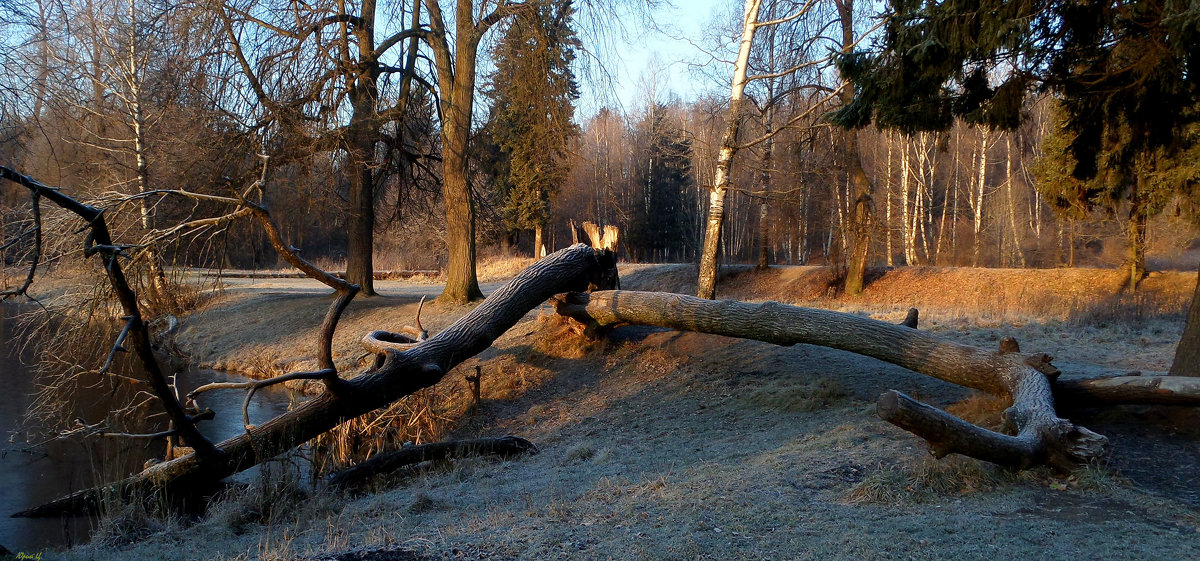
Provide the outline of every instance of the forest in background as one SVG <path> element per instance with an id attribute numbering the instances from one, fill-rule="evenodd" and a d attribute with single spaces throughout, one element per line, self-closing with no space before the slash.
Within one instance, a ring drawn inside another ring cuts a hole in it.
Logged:
<path id="1" fill-rule="evenodd" d="M 333 2 L 268 17 L 278 6 L 262 1 L 184 3 L 161 0 L 94 0 L 66 3 L 33 0 L 11 4 L 4 14 L 5 72 L 0 109 L 0 158 L 24 172 L 110 207 L 109 219 L 132 238 L 155 239 L 166 264 L 215 267 L 282 267 L 263 231 L 250 221 L 226 218 L 218 204 L 160 196 L 161 189 L 225 195 L 269 170 L 262 196 L 285 238 L 311 258 L 341 269 L 350 251 L 356 217 L 369 215 L 375 270 L 446 268 L 450 256 L 445 195 L 446 83 L 438 83 L 437 55 L 407 32 L 406 21 L 429 17 L 429 2 L 376 7 L 372 1 L 350 7 L 359 15 L 340 17 Z M 480 72 L 466 166 L 478 243 L 507 252 L 532 254 L 541 229 L 549 251 L 571 243 L 568 221 L 613 224 L 621 228 L 623 259 L 645 262 L 696 262 L 703 237 L 710 187 L 729 101 L 722 93 L 687 101 L 672 97 L 652 70 L 642 78 L 642 102 L 626 111 L 605 108 L 575 124 L 577 55 L 598 48 L 579 13 L 596 7 L 544 1 L 539 9 L 501 18 L 479 50 L 491 71 Z M 1133 210 L 1127 196 L 1080 203 L 1066 196 L 1064 150 L 1052 96 L 1045 94 L 1025 101 L 1026 120 L 1012 132 L 957 122 L 945 132 L 904 133 L 867 128 L 858 133 L 861 164 L 870 181 L 876 216 L 868 260 L 871 265 L 941 265 L 1017 267 L 1118 266 L 1140 256 L 1129 251 Z M 754 103 L 742 110 L 743 139 L 752 139 L 734 162 L 721 246 L 723 263 L 844 265 L 854 196 L 842 155 L 844 133 L 825 119 L 841 102 L 833 93 L 842 81 L 827 53 L 843 46 L 817 32 L 847 4 L 858 12 L 855 41 L 866 41 L 876 6 L 868 3 L 817 2 L 805 16 L 760 36 L 751 57 L 752 70 L 767 76 L 746 90 Z M 1144 236 L 1160 267 L 1190 267 L 1194 257 L 1193 208 L 1171 191 L 1146 204 L 1145 215 L 1157 217 Z M 29 201 L 19 190 L 4 188 L 1 232 L 5 266 L 19 266 L 29 249 Z M 763 6 L 772 13 L 791 13 L 795 6 L 781 0 Z M 541 121 L 522 116 L 522 109 L 548 108 Z M 521 154 L 546 153 L 544 161 L 524 162 Z M 733 33 L 714 22 L 714 38 Z M 370 198 L 369 214 L 361 208 L 362 192 Z M 281 27 L 289 17 L 304 24 Z M 213 222 L 180 229 L 203 218 Z"/>

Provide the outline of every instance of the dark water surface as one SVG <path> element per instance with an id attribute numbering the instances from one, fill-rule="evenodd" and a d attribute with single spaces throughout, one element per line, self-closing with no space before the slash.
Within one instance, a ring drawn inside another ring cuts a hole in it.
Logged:
<path id="1" fill-rule="evenodd" d="M 27 364 L 36 358 L 32 352 L 18 353 L 21 346 L 13 322 L 15 307 L 0 304 L 0 439 L 0 532 L 0 544 L 13 552 L 35 553 L 49 548 L 59 548 L 87 541 L 92 521 L 85 517 L 41 519 L 10 518 L 11 514 L 46 502 L 75 490 L 138 471 L 147 459 L 163 455 L 163 443 L 140 440 L 105 438 L 55 440 L 43 443 L 48 437 L 36 426 L 29 426 L 24 417 L 33 395 L 38 389 L 36 370 Z M 208 393 L 199 401 L 217 412 L 216 419 L 199 424 L 201 432 L 215 442 L 243 433 L 241 409 L 244 392 L 237 390 L 221 390 Z M 260 423 L 287 410 L 292 397 L 287 390 L 277 387 L 257 392 L 249 410 L 251 423 Z M 102 419 L 110 398 L 107 392 L 97 388 L 95 395 L 75 396 L 72 413 L 93 422 Z M 241 379 L 213 371 L 192 370 L 181 373 L 177 381 L 181 396 L 205 382 Z"/>

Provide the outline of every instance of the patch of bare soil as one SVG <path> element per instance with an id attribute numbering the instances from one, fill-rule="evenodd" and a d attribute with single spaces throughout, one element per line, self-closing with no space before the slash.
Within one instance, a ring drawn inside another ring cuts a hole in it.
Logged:
<path id="1" fill-rule="evenodd" d="M 476 459 L 429 467 L 380 484 L 376 493 L 350 497 L 318 491 L 294 509 L 246 531 L 215 515 L 195 525 L 170 528 L 126 548 L 84 547 L 66 553 L 73 559 L 340 559 L 355 552 L 396 551 L 415 559 L 1082 559 L 1188 559 L 1200 557 L 1200 506 L 1193 483 L 1200 461 L 1200 419 L 1194 410 L 1124 408 L 1070 413 L 1075 420 L 1114 439 L 1113 464 L 1085 468 L 1065 479 L 1042 471 L 1014 473 L 964 458 L 929 460 L 922 441 L 874 417 L 873 401 L 885 389 L 897 388 L 977 422 L 988 423 L 1004 404 L 873 359 L 813 346 L 782 347 L 716 336 L 637 327 L 618 328 L 606 342 L 584 343 L 543 307 L 500 338 L 494 346 L 453 372 L 439 385 L 446 396 L 467 391 L 461 376 L 481 367 L 483 404 L 450 420 L 455 436 L 518 434 L 536 443 L 541 453 L 505 461 Z M 958 341 L 991 347 L 1004 335 L 1015 335 L 1024 349 L 1050 352 L 1067 375 L 1167 368 L 1182 327 L 1182 316 L 1168 309 L 1193 288 L 1194 277 L 1164 278 L 1157 294 L 1095 315 L 1093 300 L 1122 297 L 1104 272 L 1045 271 L 1012 277 L 1019 288 L 995 286 L 1008 271 L 926 269 L 886 272 L 853 302 L 828 291 L 828 270 L 785 268 L 762 273 L 735 270 L 721 287 L 721 297 L 814 304 L 899 322 L 908 306 L 922 307 L 922 327 Z M 235 362 L 254 355 L 271 364 L 312 353 L 305 348 L 328 302 L 326 295 L 250 294 L 225 296 L 214 307 L 186 319 L 179 340 L 201 360 Z M 421 288 L 397 284 L 353 305 L 337 339 L 338 359 L 351 365 L 359 354 L 355 340 L 369 330 L 411 323 Z M 691 266 L 630 266 L 622 276 L 625 289 L 688 288 Z M 434 332 L 464 312 L 434 307 L 422 319 Z"/>

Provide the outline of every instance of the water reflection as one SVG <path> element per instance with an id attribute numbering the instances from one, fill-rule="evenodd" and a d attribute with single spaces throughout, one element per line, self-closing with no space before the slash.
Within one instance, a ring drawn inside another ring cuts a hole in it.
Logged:
<path id="1" fill-rule="evenodd" d="M 0 544 L 12 551 L 29 552 L 87 541 L 90 523 L 86 517 L 59 519 L 36 519 L 8 518 L 11 514 L 96 483 L 138 471 L 147 459 L 163 456 L 163 442 L 110 438 L 46 440 L 23 423 L 24 414 L 38 388 L 35 371 L 24 364 L 31 356 L 18 356 L 19 343 L 13 332 L 13 307 L 0 304 L 0 434 L 4 438 L 0 445 Z M 217 412 L 216 418 L 199 424 L 201 432 L 215 442 L 243 433 L 241 409 L 244 393 L 236 390 L 222 390 L 206 393 L 201 400 L 202 405 Z M 249 410 L 251 423 L 260 423 L 287 410 L 292 397 L 286 389 L 275 387 L 257 392 Z M 177 380 L 181 396 L 204 383 L 214 381 L 236 381 L 241 379 L 207 370 L 184 371 Z M 88 419 L 101 419 L 110 394 L 93 395 L 73 403 L 73 413 Z"/>

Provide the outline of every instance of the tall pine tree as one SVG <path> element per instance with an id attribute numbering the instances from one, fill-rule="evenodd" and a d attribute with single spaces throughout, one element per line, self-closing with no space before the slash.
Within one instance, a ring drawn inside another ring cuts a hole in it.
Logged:
<path id="1" fill-rule="evenodd" d="M 510 229 L 535 231 L 534 254 L 539 257 L 543 243 L 542 232 L 549 219 L 550 200 L 566 180 L 570 168 L 566 158 L 568 143 L 579 131 L 572 119 L 579 92 L 571 67 L 579 41 L 570 25 L 574 11 L 571 0 L 538 0 L 537 5 L 516 17 L 492 51 L 497 66 L 491 77 L 491 89 L 487 92 L 492 102 L 491 117 L 487 132 L 493 145 L 492 155 L 497 159 L 488 166 L 495 173 L 494 182 L 504 219 Z"/>

